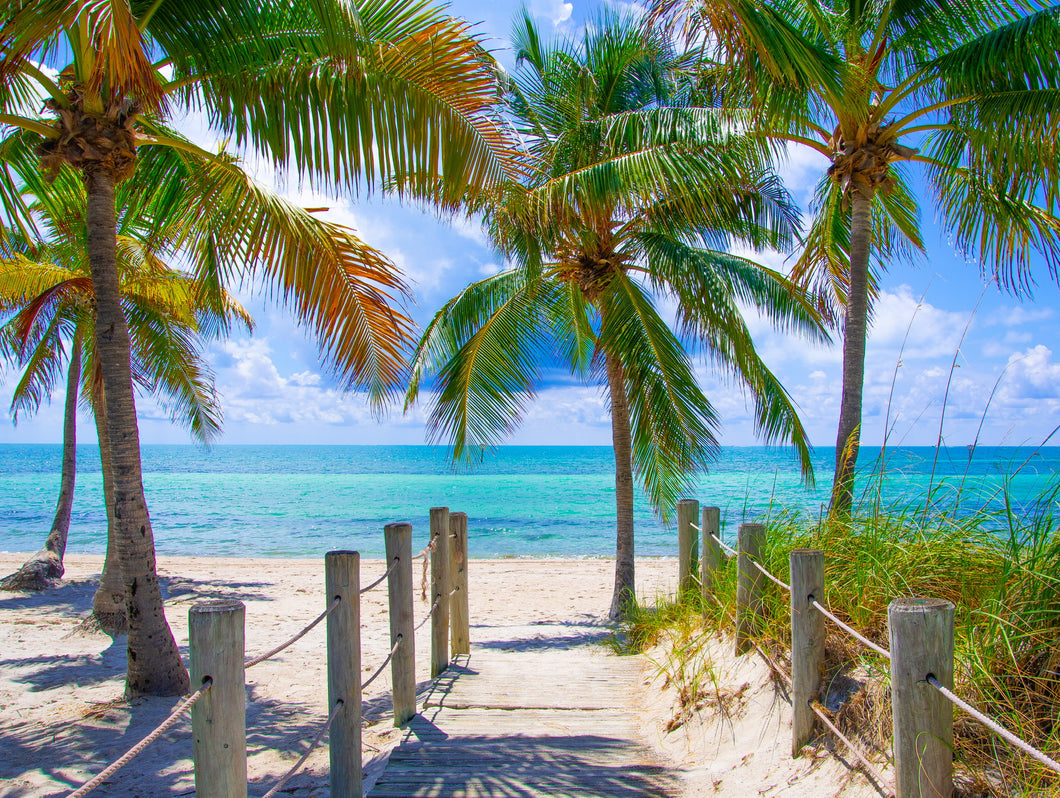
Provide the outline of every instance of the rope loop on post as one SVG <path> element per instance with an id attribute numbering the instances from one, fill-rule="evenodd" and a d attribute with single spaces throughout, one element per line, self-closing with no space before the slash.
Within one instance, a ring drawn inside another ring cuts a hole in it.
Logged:
<path id="1" fill-rule="evenodd" d="M 177 722 L 211 688 L 212 681 L 208 676 L 200 689 L 184 699 L 174 709 L 166 720 L 123 755 L 93 778 L 66 796 L 66 798 L 81 798 L 97 787 L 139 754 Z"/>
<path id="2" fill-rule="evenodd" d="M 426 547 L 418 554 L 413 557 L 412 560 L 423 558 L 424 561 L 423 566 L 421 584 L 421 597 L 423 601 L 427 601 L 428 585 L 428 573 L 430 566 L 430 555 L 435 549 L 435 539 L 431 539 Z"/>

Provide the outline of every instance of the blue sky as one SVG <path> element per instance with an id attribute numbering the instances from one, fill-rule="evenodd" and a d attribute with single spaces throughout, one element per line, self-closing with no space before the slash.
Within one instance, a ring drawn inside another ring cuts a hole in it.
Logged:
<path id="1" fill-rule="evenodd" d="M 863 441 L 878 444 L 889 428 L 891 444 L 935 444 L 944 397 L 950 381 L 942 438 L 950 445 L 964 445 L 976 439 L 985 444 L 1039 444 L 1060 420 L 1060 323 L 1057 288 L 1041 263 L 1033 299 L 1020 300 L 981 283 L 978 267 L 956 254 L 926 201 L 923 222 L 929 253 L 918 265 L 894 264 L 885 275 L 868 346 Z M 398 407 L 381 419 L 373 418 L 361 396 L 339 392 L 320 364 L 315 347 L 283 309 L 267 304 L 247 285 L 239 291 L 258 322 L 253 337 L 240 334 L 207 350 L 227 416 L 222 443 L 415 444 L 425 442 L 422 408 L 404 416 Z M 503 264 L 473 221 L 442 222 L 424 211 L 377 198 L 338 198 L 302 189 L 261 166 L 255 172 L 260 181 L 281 185 L 287 195 L 310 206 L 329 206 L 328 217 L 355 228 L 363 239 L 390 255 L 413 284 L 417 305 L 411 312 L 422 325 L 440 304 L 469 282 L 499 270 Z M 840 347 L 815 347 L 772 331 L 762 320 L 751 320 L 760 352 L 793 394 L 815 446 L 832 446 L 839 411 Z M 603 392 L 561 379 L 544 385 L 512 444 L 610 444 L 609 416 Z M 700 369 L 707 393 L 722 415 L 724 445 L 756 444 L 745 395 L 725 379 L 716 378 L 704 363 Z M 453 2 L 451 11 L 474 22 L 504 63 L 512 60 L 502 49 L 518 2 L 460 2 Z M 61 395 L 34 416 L 0 426 L 0 443 L 57 442 L 61 439 Z M 594 2 L 534 0 L 527 6 L 544 29 L 575 36 L 597 6 Z M 805 150 L 791 151 L 780 169 L 795 197 L 806 203 L 825 166 L 820 158 Z M 139 399 L 142 441 L 181 443 L 190 441 L 149 398 Z M 185 129 L 208 145 L 217 143 L 190 119 Z M 783 269 L 785 253 L 763 253 L 762 261 Z M 0 401 L 8 403 L 13 379 L 5 372 Z M 81 422 L 81 441 L 94 440 L 88 417 Z"/>

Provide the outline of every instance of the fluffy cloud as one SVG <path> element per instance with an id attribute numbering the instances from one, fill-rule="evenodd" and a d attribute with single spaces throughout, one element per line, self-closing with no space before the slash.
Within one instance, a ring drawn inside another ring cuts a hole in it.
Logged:
<path id="1" fill-rule="evenodd" d="M 562 0 L 531 0 L 530 7 L 531 13 L 536 17 L 547 19 L 556 27 L 570 19 L 573 9 L 573 3 Z"/>

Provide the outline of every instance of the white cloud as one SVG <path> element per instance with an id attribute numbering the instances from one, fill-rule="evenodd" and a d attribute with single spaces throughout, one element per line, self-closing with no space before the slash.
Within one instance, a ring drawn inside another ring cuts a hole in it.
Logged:
<path id="1" fill-rule="evenodd" d="M 1028 309 L 1023 306 L 1016 306 L 999 315 L 999 322 L 1007 326 L 1019 326 L 1041 321 L 1052 318 L 1053 314 L 1053 309 L 1048 307 L 1041 307 L 1033 309 Z"/>
<path id="2" fill-rule="evenodd" d="M 548 19 L 556 28 L 571 18 L 573 8 L 573 3 L 562 0 L 532 0 L 530 4 L 531 13 L 536 17 Z"/>
<path id="3" fill-rule="evenodd" d="M 778 166 L 778 173 L 795 198 L 807 204 L 812 197 L 818 182 L 828 169 L 829 163 L 827 158 L 804 144 L 788 144 Z"/>

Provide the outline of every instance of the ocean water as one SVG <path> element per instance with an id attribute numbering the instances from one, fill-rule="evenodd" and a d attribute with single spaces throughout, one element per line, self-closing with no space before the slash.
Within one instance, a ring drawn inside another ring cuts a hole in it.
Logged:
<path id="1" fill-rule="evenodd" d="M 468 472 L 452 470 L 443 447 L 323 446 L 147 446 L 143 447 L 144 481 L 158 552 L 171 555 L 313 557 L 335 548 L 357 549 L 366 557 L 383 557 L 383 525 L 396 521 L 411 521 L 416 546 L 426 543 L 429 507 L 446 506 L 469 515 L 469 549 L 472 557 L 590 557 L 614 554 L 614 492 L 612 451 L 607 447 L 502 447 Z M 950 502 L 960 487 L 961 507 L 1001 506 L 1003 490 L 1018 513 L 1054 484 L 1060 471 L 1060 446 L 1033 450 L 1008 447 L 950 448 L 936 454 L 933 448 L 904 447 L 887 450 L 882 491 L 884 502 L 920 504 L 930 479 L 939 502 Z M 817 489 L 803 485 L 789 451 L 777 448 L 729 447 L 689 496 L 722 508 L 723 536 L 732 537 L 738 523 L 788 511 L 817 515 L 828 498 L 833 449 L 819 449 L 815 455 Z M 0 445 L 0 551 L 29 551 L 39 548 L 50 525 L 58 489 L 61 449 L 59 445 Z M 78 471 L 69 552 L 104 553 L 106 521 L 101 495 L 98 447 L 78 446 Z M 676 533 L 658 518 L 638 494 L 635 519 L 638 556 L 676 556 Z M 869 468 L 880 452 L 865 446 L 860 462 Z"/>

